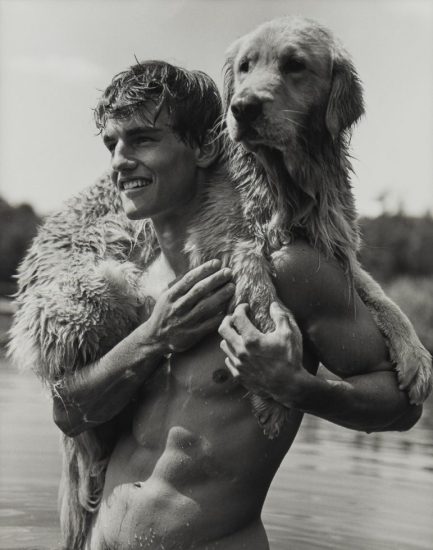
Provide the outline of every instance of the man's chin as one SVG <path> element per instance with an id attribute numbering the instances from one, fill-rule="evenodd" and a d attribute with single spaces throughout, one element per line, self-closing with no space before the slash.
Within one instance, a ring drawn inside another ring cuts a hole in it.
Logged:
<path id="1" fill-rule="evenodd" d="M 131 201 L 124 197 L 122 197 L 122 203 L 124 211 L 128 219 L 133 220 L 138 220 L 143 219 L 150 216 L 145 213 L 143 208 L 140 208 Z"/>

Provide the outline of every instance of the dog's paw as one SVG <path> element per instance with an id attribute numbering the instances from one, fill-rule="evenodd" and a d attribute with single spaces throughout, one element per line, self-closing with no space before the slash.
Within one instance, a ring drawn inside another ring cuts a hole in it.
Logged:
<path id="1" fill-rule="evenodd" d="M 423 347 L 415 354 L 415 359 L 417 362 L 418 368 L 408 387 L 410 402 L 418 405 L 423 403 L 427 398 L 432 390 L 433 382 L 433 373 L 432 356 Z"/>
<path id="2" fill-rule="evenodd" d="M 400 389 L 408 391 L 411 404 L 422 404 L 428 396 L 432 389 L 433 383 L 433 371 L 432 358 L 429 352 L 423 346 L 407 347 L 407 352 L 399 355 L 396 367 L 398 375 Z"/>

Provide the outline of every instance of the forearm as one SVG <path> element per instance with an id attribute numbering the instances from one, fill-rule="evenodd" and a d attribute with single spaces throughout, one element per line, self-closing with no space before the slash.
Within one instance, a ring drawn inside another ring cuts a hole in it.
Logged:
<path id="1" fill-rule="evenodd" d="M 406 393 L 398 390 L 395 373 L 390 371 L 379 371 L 366 375 L 354 376 L 341 381 L 335 380 L 329 380 L 308 374 L 302 376 L 296 391 L 288 398 L 283 395 L 278 396 L 278 400 L 284 404 L 325 419 L 345 427 L 366 432 L 408 429 L 416 423 L 421 413 L 421 407 L 411 406 Z"/>
<path id="2" fill-rule="evenodd" d="M 167 353 L 185 351 L 195 345 L 206 335 L 216 330 L 224 315 L 228 303 L 232 298 L 235 287 L 231 280 L 232 276 L 230 269 L 222 269 L 220 260 L 211 260 L 191 270 L 161 293 L 156 302 L 151 315 L 147 321 L 136 328 L 133 332 L 98 361 L 63 379 L 53 387 L 54 403 L 54 418 L 56 423 L 67 435 L 74 436 L 85 430 L 107 422 L 118 414 L 130 401 L 137 389 L 154 371 Z"/>
<path id="3" fill-rule="evenodd" d="M 118 344 L 97 362 L 90 364 L 71 375 L 64 377 L 54 388 L 53 394 L 54 404 L 54 416 L 56 424 L 68 435 L 73 436 L 77 435 L 83 431 L 106 422 L 118 414 L 129 402 L 140 385 L 150 376 L 161 361 L 166 351 L 162 345 L 152 339 L 150 335 L 146 339 L 146 324 L 139 328 Z"/>

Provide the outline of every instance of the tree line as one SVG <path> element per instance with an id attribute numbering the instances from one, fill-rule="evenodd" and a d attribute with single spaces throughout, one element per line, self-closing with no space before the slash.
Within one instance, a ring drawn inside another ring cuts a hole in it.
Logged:
<path id="1" fill-rule="evenodd" d="M 385 213 L 375 218 L 361 218 L 360 223 L 363 240 L 363 245 L 360 255 L 361 262 L 378 280 L 386 282 L 402 276 L 417 277 L 433 276 L 433 219 L 431 215 L 420 217 L 411 217 L 402 213 L 394 214 Z M 11 294 L 15 288 L 14 276 L 18 265 L 30 244 L 42 219 L 28 203 L 13 207 L 0 197 L 0 294 Z"/>
<path id="2" fill-rule="evenodd" d="M 365 268 L 375 277 L 379 280 L 386 281 L 405 276 L 414 277 L 426 277 L 433 276 L 433 217 L 428 214 L 422 217 L 410 217 L 403 213 L 391 214 L 385 213 L 375 218 L 361 218 L 360 223 L 363 240 L 363 244 L 360 254 L 360 259 Z"/>

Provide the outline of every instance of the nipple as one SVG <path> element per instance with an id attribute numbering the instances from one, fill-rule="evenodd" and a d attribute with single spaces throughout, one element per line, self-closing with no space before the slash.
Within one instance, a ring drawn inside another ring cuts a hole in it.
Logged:
<path id="1" fill-rule="evenodd" d="M 223 383 L 227 381 L 229 377 L 229 373 L 227 369 L 216 369 L 212 374 L 212 378 L 215 383 Z"/>

